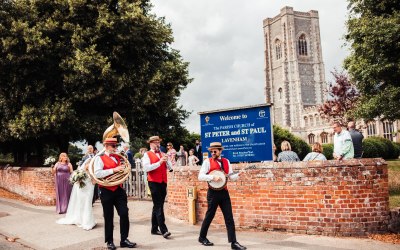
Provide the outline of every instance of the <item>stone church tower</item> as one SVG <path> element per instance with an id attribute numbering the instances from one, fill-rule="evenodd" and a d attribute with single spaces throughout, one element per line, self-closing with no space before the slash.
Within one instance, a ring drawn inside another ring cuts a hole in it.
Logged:
<path id="1" fill-rule="evenodd" d="M 294 132 L 301 132 L 303 128 L 308 126 L 304 123 L 303 114 L 305 110 L 324 102 L 325 76 L 320 37 L 319 19 L 318 12 L 314 10 L 307 12 L 302 12 L 294 11 L 292 7 L 285 7 L 281 9 L 280 14 L 272 18 L 268 18 L 263 21 L 263 25 L 265 42 L 265 71 L 266 77 L 265 94 L 267 103 L 273 103 L 273 113 L 274 123 L 289 129 Z"/>

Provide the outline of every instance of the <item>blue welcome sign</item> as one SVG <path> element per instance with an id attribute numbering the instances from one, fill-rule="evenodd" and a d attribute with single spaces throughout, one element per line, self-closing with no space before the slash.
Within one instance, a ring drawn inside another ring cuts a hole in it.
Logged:
<path id="1" fill-rule="evenodd" d="M 211 142 L 221 142 L 224 148 L 223 153 L 223 157 L 227 158 L 232 162 L 246 162 L 269 161 L 273 161 L 273 138 L 270 108 L 270 104 L 263 104 L 259 105 L 251 106 L 246 107 L 204 112 L 200 112 L 201 128 L 201 135 L 202 145 L 205 153 Z"/>

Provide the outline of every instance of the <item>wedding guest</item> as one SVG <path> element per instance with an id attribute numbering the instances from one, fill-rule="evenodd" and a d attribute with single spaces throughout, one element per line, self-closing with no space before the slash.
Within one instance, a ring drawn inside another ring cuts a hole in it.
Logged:
<path id="1" fill-rule="evenodd" d="M 322 154 L 323 150 L 322 145 L 318 142 L 317 142 L 312 145 L 312 152 L 308 153 L 304 159 L 302 160 L 304 161 L 308 161 L 323 160 L 323 161 L 327 160 L 325 156 Z"/>
<path id="2" fill-rule="evenodd" d="M 180 149 L 177 153 L 178 160 L 177 161 L 177 165 L 180 166 L 187 166 L 188 164 L 187 165 L 188 154 L 185 150 L 183 145 L 180 145 Z"/>
<path id="3" fill-rule="evenodd" d="M 300 161 L 300 160 L 297 154 L 291 150 L 291 146 L 289 142 L 287 141 L 282 141 L 281 146 L 281 150 L 283 151 L 279 153 L 277 159 L 278 162 L 289 162 Z"/>
<path id="4" fill-rule="evenodd" d="M 61 153 L 59 156 L 59 160 L 51 170 L 55 176 L 56 202 L 56 212 L 60 214 L 66 213 L 70 197 L 72 186 L 69 181 L 70 174 L 73 172 L 73 168 L 66 153 Z"/>
<path id="5" fill-rule="evenodd" d="M 176 165 L 176 155 L 177 153 L 173 146 L 174 145 L 170 142 L 168 142 L 167 145 L 167 151 L 168 149 L 167 153 L 168 159 L 171 163 L 173 167 L 174 166 Z"/>
<path id="6" fill-rule="evenodd" d="M 194 149 L 190 149 L 189 152 L 188 162 L 188 166 L 197 166 L 197 164 L 199 161 L 198 156 L 197 158 L 194 154 Z"/>
<path id="7" fill-rule="evenodd" d="M 199 160 L 199 165 L 202 165 L 203 156 L 202 155 L 202 148 L 200 140 L 196 140 L 195 143 L 194 154 Z"/>

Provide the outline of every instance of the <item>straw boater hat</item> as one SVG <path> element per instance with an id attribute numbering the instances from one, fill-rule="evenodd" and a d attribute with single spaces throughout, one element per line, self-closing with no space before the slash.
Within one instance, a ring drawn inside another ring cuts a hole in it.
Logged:
<path id="1" fill-rule="evenodd" d="M 223 148 L 221 143 L 219 142 L 213 142 L 211 143 L 210 144 L 210 148 L 209 146 L 208 150 L 211 151 L 211 149 L 218 149 L 222 150 L 225 148 Z"/>
<path id="2" fill-rule="evenodd" d="M 152 141 L 156 141 L 157 140 L 161 142 L 163 140 L 158 136 L 153 136 L 149 137 L 149 139 L 147 141 L 147 143 L 151 143 Z"/>
<path id="3" fill-rule="evenodd" d="M 103 142 L 103 144 L 118 144 L 118 142 L 117 138 L 106 138 Z"/>

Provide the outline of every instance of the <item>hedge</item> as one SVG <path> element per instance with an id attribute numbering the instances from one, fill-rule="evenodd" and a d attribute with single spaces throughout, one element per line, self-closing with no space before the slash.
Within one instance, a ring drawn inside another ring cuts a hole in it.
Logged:
<path id="1" fill-rule="evenodd" d="M 333 158 L 333 151 L 334 147 L 333 144 L 324 144 L 322 145 L 323 149 L 323 153 L 324 155 L 327 159 L 328 160 L 332 160 Z"/>
<path id="2" fill-rule="evenodd" d="M 363 158 L 370 158 L 381 157 L 385 159 L 396 159 L 399 157 L 400 151 L 400 145 L 389 140 L 381 137 L 370 137 L 368 138 L 363 140 Z"/>

